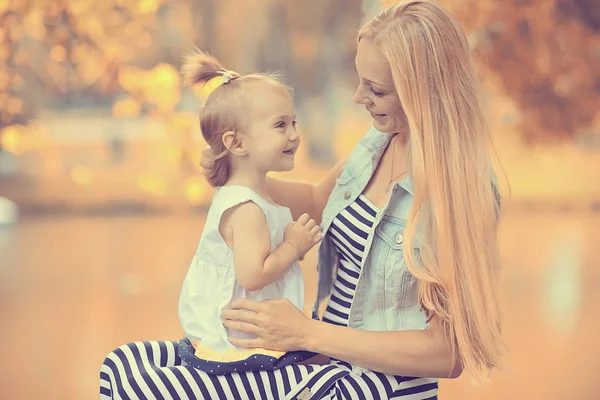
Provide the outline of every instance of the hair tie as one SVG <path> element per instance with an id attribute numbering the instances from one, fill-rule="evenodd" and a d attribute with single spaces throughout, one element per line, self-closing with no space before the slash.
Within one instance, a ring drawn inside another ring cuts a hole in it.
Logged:
<path id="1" fill-rule="evenodd" d="M 226 84 L 232 80 L 241 77 L 239 76 L 241 75 L 236 72 L 224 69 L 220 69 L 222 70 L 217 71 L 217 73 L 221 74 L 223 78 L 222 79 L 222 84 Z"/>
<path id="2" fill-rule="evenodd" d="M 208 80 L 204 85 L 204 91 L 206 96 L 210 95 L 216 88 L 220 86 L 228 83 L 233 80 L 241 77 L 241 75 L 236 72 L 224 69 L 222 69 L 215 72 L 220 75 L 215 77 Z"/>

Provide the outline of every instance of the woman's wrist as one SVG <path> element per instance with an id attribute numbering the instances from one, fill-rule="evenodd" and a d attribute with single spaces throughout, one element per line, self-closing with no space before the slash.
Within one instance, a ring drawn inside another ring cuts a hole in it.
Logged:
<path id="1" fill-rule="evenodd" d="M 307 318 L 300 332 L 300 341 L 299 347 L 303 350 L 313 352 L 319 352 L 318 349 L 319 337 L 321 333 L 321 329 L 323 324 L 321 321 L 309 318 Z"/>

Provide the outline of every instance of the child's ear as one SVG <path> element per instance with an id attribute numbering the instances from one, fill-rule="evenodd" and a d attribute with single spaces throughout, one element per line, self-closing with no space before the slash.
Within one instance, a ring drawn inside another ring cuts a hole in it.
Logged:
<path id="1" fill-rule="evenodd" d="M 244 144 L 236 135 L 234 131 L 229 131 L 224 133 L 222 137 L 222 141 L 226 148 L 233 154 L 239 156 L 243 156 L 247 154 L 247 150 Z"/>

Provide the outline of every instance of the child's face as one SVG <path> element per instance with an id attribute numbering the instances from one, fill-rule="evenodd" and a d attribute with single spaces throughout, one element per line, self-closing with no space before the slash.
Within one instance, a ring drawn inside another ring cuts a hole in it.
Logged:
<path id="1" fill-rule="evenodd" d="M 241 138 L 247 150 L 250 164 L 258 170 L 265 173 L 271 171 L 279 172 L 293 170 L 295 154 L 300 144 L 300 137 L 296 128 L 295 113 L 291 97 L 284 88 L 269 84 L 262 83 L 256 85 L 256 90 L 251 92 L 248 96 L 251 100 L 249 108 L 248 132 Z"/>

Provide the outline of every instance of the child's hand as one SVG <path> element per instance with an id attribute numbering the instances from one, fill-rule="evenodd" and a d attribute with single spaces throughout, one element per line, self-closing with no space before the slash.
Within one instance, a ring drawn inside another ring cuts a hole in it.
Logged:
<path id="1" fill-rule="evenodd" d="M 298 220 L 288 225 L 284 233 L 284 241 L 294 246 L 297 250 L 299 259 L 301 260 L 306 252 L 307 252 L 314 246 L 321 241 L 320 228 L 313 219 L 310 218 L 308 214 L 304 213 L 298 219 Z"/>

